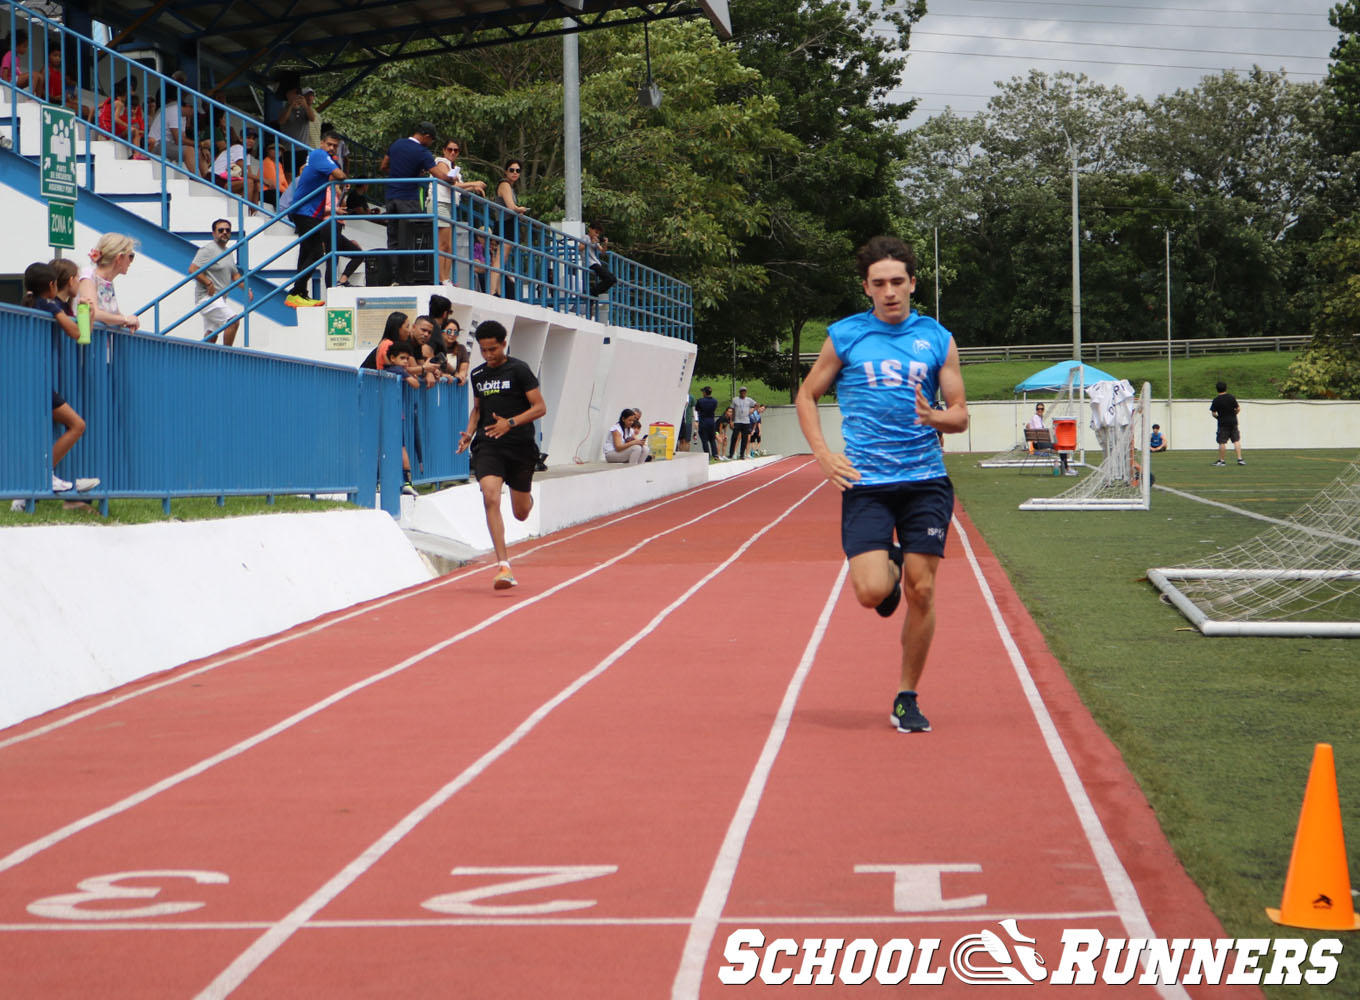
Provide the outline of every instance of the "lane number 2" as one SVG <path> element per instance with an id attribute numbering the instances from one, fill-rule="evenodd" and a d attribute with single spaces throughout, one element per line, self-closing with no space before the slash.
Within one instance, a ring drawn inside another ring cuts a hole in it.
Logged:
<path id="1" fill-rule="evenodd" d="M 574 866 L 460 866 L 451 870 L 453 876 L 520 876 L 469 889 L 438 895 L 421 903 L 424 908 L 437 912 L 454 915 L 503 916 L 541 915 L 590 908 L 598 902 L 593 899 L 558 899 L 537 903 L 484 903 L 480 901 L 504 896 L 579 882 L 616 873 L 617 865 L 578 865 Z"/>

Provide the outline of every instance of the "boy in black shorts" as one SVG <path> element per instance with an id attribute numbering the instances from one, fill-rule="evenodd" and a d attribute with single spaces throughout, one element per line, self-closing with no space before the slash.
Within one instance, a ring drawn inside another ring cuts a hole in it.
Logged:
<path id="1" fill-rule="evenodd" d="M 533 506 L 531 491 L 533 473 L 539 456 L 533 421 L 546 415 L 546 406 L 535 373 L 524 363 L 506 354 L 506 329 L 497 321 L 485 321 L 476 328 L 475 334 L 484 363 L 470 373 L 474 399 L 467 429 L 461 433 L 457 453 L 471 447 L 471 465 L 482 491 L 486 521 L 499 564 L 493 587 L 501 591 L 517 585 L 510 566 L 500 505 L 503 485 L 509 485 L 512 511 L 517 520 L 526 521 Z"/>

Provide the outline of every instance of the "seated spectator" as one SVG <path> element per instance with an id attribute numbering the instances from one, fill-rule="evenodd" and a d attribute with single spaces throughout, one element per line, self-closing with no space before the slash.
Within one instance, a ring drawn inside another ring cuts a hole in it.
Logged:
<path id="1" fill-rule="evenodd" d="M 172 162 L 184 162 L 181 149 L 184 124 L 189 112 L 186 103 L 182 103 L 178 91 L 172 89 L 167 92 L 167 104 L 152 118 L 147 137 L 147 146 L 154 152 L 159 152 Z M 177 78 L 183 74 L 177 73 Z"/>
<path id="2" fill-rule="evenodd" d="M 272 206 L 277 206 L 279 196 L 288 189 L 289 179 L 282 165 L 275 160 L 276 147 L 271 143 L 266 150 L 261 162 L 260 172 L 261 184 L 261 199 L 266 203 Z"/>
<path id="3" fill-rule="evenodd" d="M 648 456 L 646 436 L 639 433 L 639 416 L 630 408 L 622 411 L 618 422 L 606 433 L 603 446 L 605 462 L 617 464 L 643 464 Z"/>
<path id="4" fill-rule="evenodd" d="M 14 33 L 10 48 L 0 60 L 0 79 L 7 81 L 12 80 L 20 88 L 31 88 L 35 93 L 40 94 L 43 76 L 41 66 L 31 68 L 29 56 L 29 36 L 25 30 L 18 30 Z"/>
<path id="5" fill-rule="evenodd" d="M 250 176 L 248 164 L 246 147 L 238 142 L 234 142 L 216 157 L 213 167 L 214 179 L 218 185 L 237 194 L 244 194 L 251 203 L 259 202 L 259 178 Z M 233 135 L 233 139 L 240 138 Z"/>
<path id="6" fill-rule="evenodd" d="M 140 147 L 144 137 L 144 124 L 141 109 L 134 105 L 129 105 L 126 83 L 119 83 L 115 87 L 113 96 L 106 98 L 100 106 L 98 114 L 98 124 L 101 129 L 114 137 L 127 140 L 135 147 Z"/>
<path id="7" fill-rule="evenodd" d="M 199 176 L 208 181 L 213 181 L 214 177 L 213 170 L 215 155 L 213 150 L 214 144 L 211 139 L 202 139 L 198 145 L 198 151 L 197 172 Z"/>
<path id="8" fill-rule="evenodd" d="M 25 293 L 21 305 L 40 310 L 52 316 L 56 324 L 56 329 L 75 340 L 79 340 L 79 329 L 75 319 L 58 300 L 58 274 L 49 264 L 35 262 L 27 268 L 24 275 Z M 86 430 L 86 423 L 54 387 L 52 393 L 52 415 L 54 421 L 66 429 L 52 445 L 52 492 L 65 493 L 70 491 L 87 492 L 98 486 L 100 481 L 96 478 L 79 478 L 72 482 L 59 477 L 55 470 Z"/>
<path id="9" fill-rule="evenodd" d="M 1035 412 L 1026 425 L 1026 429 L 1042 431 L 1046 430 L 1045 423 L 1045 404 L 1041 402 L 1036 404 Z M 1077 475 L 1076 471 L 1069 468 L 1069 457 L 1067 452 L 1057 452 L 1064 474 Z M 1031 451 L 1043 451 L 1054 450 L 1051 435 L 1049 441 L 1034 442 Z"/>
<path id="10" fill-rule="evenodd" d="M 83 110 L 80 104 L 78 87 L 75 80 L 70 78 L 63 69 L 61 48 L 55 44 L 49 51 L 45 90 L 47 103 L 66 107 L 78 115 L 88 119 L 93 117 L 93 109 L 87 105 Z"/>
<path id="11" fill-rule="evenodd" d="M 1159 424 L 1153 424 L 1149 438 L 1149 449 L 1153 452 L 1162 452 L 1167 450 L 1167 444 L 1164 437 L 1161 433 Z"/>
<path id="12" fill-rule="evenodd" d="M 137 243 L 128 236 L 117 233 L 105 233 L 89 255 L 92 263 L 80 271 L 79 290 L 80 298 L 93 302 L 92 321 L 100 324 L 123 327 L 132 331 L 138 330 L 139 320 L 135 314 L 121 314 L 114 289 L 113 279 L 126 273 L 135 259 Z"/>
<path id="13" fill-rule="evenodd" d="M 586 248 L 588 269 L 591 273 L 589 293 L 592 297 L 598 297 L 607 293 L 618 280 L 604 263 L 608 248 L 609 241 L 602 231 L 602 225 L 598 222 L 591 222 L 587 229 L 588 242 Z"/>

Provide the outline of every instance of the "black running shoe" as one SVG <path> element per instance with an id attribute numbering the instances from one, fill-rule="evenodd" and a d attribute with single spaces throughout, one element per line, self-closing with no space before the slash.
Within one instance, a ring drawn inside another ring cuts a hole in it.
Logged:
<path id="1" fill-rule="evenodd" d="M 920 711 L 917 702 L 917 694 L 913 691 L 902 691 L 896 696 L 892 710 L 891 723 L 902 733 L 929 732 L 931 727 L 929 722 Z"/>
<path id="2" fill-rule="evenodd" d="M 901 585 L 901 572 L 904 558 L 903 551 L 900 546 L 894 545 L 888 550 L 889 558 L 897 569 L 897 577 L 892 591 L 875 609 L 879 615 L 886 618 L 892 616 L 899 604 L 902 596 Z"/>

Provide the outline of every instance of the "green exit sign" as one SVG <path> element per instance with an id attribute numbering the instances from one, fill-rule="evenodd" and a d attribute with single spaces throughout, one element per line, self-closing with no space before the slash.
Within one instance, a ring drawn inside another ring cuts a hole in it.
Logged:
<path id="1" fill-rule="evenodd" d="M 75 207 L 73 203 L 55 202 L 48 202 L 48 218 L 49 246 L 55 249 L 75 249 Z"/>

